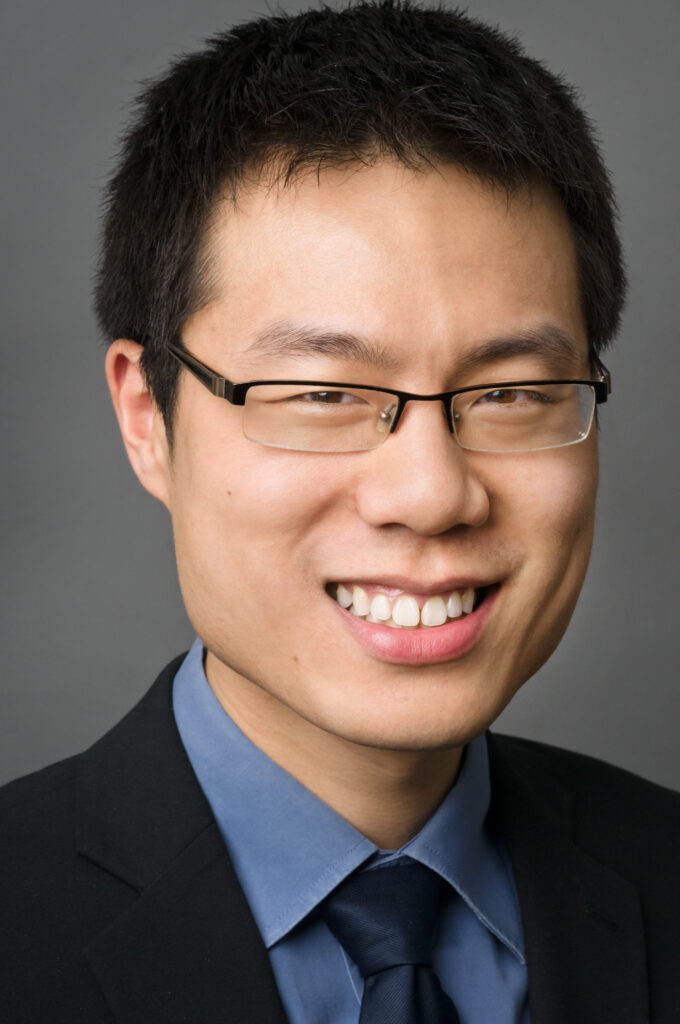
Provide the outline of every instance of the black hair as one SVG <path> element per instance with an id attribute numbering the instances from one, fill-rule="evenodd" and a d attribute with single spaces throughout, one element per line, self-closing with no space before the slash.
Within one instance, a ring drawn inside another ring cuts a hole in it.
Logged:
<path id="1" fill-rule="evenodd" d="M 419 7 L 408 0 L 381 0 L 258 18 L 210 38 L 202 51 L 182 57 L 140 94 L 134 118 L 123 139 L 119 165 L 108 186 L 102 246 L 96 285 L 96 312 L 105 338 L 129 337 L 143 345 L 142 367 L 171 439 L 178 366 L 164 347 L 169 340 L 179 344 L 183 322 L 209 299 L 209 259 L 204 244 L 213 204 L 224 195 L 235 199 L 252 174 L 286 185 L 304 172 L 361 161 L 368 165 L 387 155 L 418 171 L 450 162 L 510 191 L 541 181 L 557 194 L 568 216 L 574 240 L 583 312 L 591 354 L 597 354 L 617 331 L 624 299 L 625 279 L 611 183 L 589 121 L 570 86 L 524 53 L 517 41 L 468 15 L 442 7 Z"/>

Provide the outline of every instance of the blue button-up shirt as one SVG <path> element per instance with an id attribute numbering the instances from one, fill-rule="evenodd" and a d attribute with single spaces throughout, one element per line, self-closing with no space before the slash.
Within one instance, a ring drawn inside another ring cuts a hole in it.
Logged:
<path id="1" fill-rule="evenodd" d="M 451 886 L 451 898 L 445 903 L 432 964 L 444 989 L 453 1000 L 462 1024 L 529 1024 L 526 967 L 518 899 L 506 850 L 490 840 L 484 825 L 491 794 L 485 735 L 468 744 L 456 783 L 421 831 L 398 851 L 382 851 L 249 741 L 222 708 L 203 673 L 203 644 L 197 639 L 175 677 L 173 691 L 174 713 L 184 747 L 217 822 L 268 953 L 289 1024 L 358 1024 L 363 983 L 357 969 L 320 917 L 311 912 L 355 869 L 370 870 L 407 856 L 436 871 Z"/>

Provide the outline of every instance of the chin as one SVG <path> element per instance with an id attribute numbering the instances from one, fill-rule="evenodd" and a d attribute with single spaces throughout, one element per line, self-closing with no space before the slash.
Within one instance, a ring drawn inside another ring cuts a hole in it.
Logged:
<path id="1" fill-rule="evenodd" d="M 471 707 L 470 704 L 453 706 L 449 700 L 443 707 L 442 702 L 419 697 L 415 709 L 412 701 L 396 700 L 383 702 L 370 712 L 364 705 L 365 714 L 357 722 L 355 712 L 341 714 L 337 712 L 327 715 L 327 724 L 318 723 L 327 731 L 348 742 L 375 749 L 401 751 L 429 751 L 463 746 L 482 733 L 500 713 L 506 702 L 502 702 L 498 708 Z"/>

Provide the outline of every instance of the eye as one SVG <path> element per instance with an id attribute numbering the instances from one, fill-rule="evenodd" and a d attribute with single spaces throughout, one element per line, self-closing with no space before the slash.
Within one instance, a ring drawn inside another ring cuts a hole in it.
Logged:
<path id="1" fill-rule="evenodd" d="M 499 405 L 509 405 L 526 403 L 531 402 L 550 402 L 550 399 L 546 393 L 538 391 L 521 388 L 499 388 L 482 395 L 477 401 L 481 403 Z"/>
<path id="2" fill-rule="evenodd" d="M 290 400 L 293 401 L 325 405 L 334 405 L 361 402 L 361 399 L 349 392 L 341 391 L 316 391 L 314 392 L 306 392 L 292 397 Z"/>

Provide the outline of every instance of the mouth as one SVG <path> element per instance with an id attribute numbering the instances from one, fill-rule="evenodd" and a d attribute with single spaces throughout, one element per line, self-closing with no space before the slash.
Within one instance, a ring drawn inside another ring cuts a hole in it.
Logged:
<path id="1" fill-rule="evenodd" d="M 325 586 L 345 626 L 367 651 L 381 660 L 399 664 L 421 664 L 448 661 L 467 653 L 475 645 L 481 634 L 501 586 L 500 582 L 475 586 L 467 585 L 452 589 L 443 589 L 436 593 L 408 592 L 399 587 L 365 582 L 332 582 Z"/>
<path id="2" fill-rule="evenodd" d="M 445 590 L 437 594 L 407 593 L 399 589 L 373 584 L 331 583 L 326 588 L 328 594 L 342 607 L 358 618 L 397 629 L 430 629 L 465 617 L 477 610 L 492 590 L 497 590 L 500 584 Z"/>

